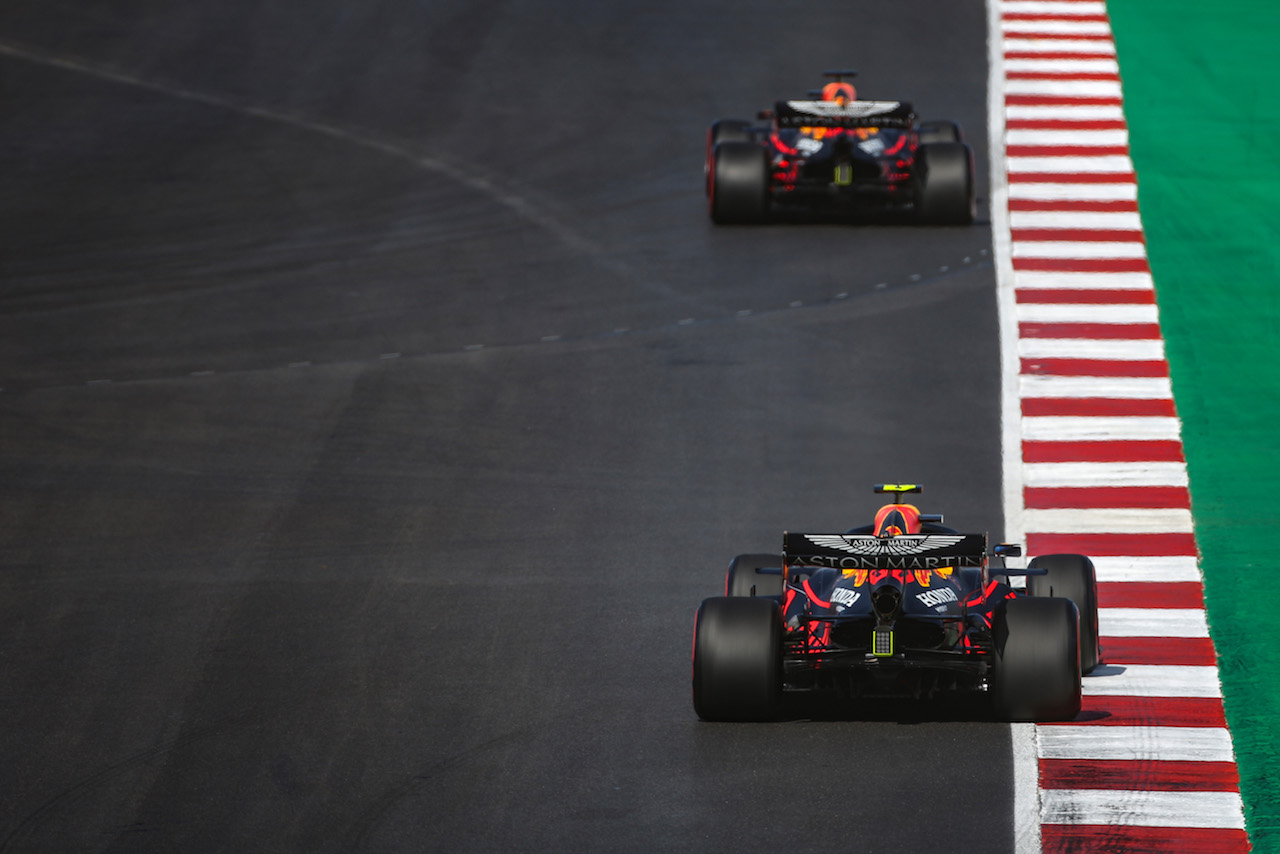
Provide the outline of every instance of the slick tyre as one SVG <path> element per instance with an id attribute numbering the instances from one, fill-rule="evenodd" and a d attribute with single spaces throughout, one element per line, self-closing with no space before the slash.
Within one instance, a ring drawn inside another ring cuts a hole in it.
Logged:
<path id="1" fill-rule="evenodd" d="M 1081 668 L 1082 673 L 1090 673 L 1101 661 L 1098 622 L 1098 599 L 1095 569 L 1089 557 L 1073 554 L 1054 554 L 1034 557 L 1027 567 L 1047 570 L 1046 574 L 1027 576 L 1027 589 L 1030 596 L 1068 598 L 1076 604 L 1080 615 L 1079 633 Z"/>
<path id="2" fill-rule="evenodd" d="M 917 131 L 920 145 L 947 142 L 955 143 L 963 141 L 963 135 L 958 123 L 951 121 L 942 120 L 938 121 L 922 122 L 919 126 Z"/>
<path id="3" fill-rule="evenodd" d="M 714 163 L 713 157 L 715 148 L 719 143 L 728 141 L 741 142 L 749 142 L 753 140 L 750 123 L 740 120 L 718 120 L 708 129 L 705 158 L 705 190 L 709 197 L 712 183 L 711 174 Z"/>
<path id="4" fill-rule="evenodd" d="M 974 186 L 974 162 L 972 149 L 964 142 L 939 142 L 920 146 L 917 151 L 914 170 L 915 192 L 915 213 L 917 221 L 923 224 L 968 225 L 974 221 L 976 213 L 976 202 Z"/>
<path id="5" fill-rule="evenodd" d="M 710 172 L 709 207 L 712 220 L 717 224 L 756 223 L 765 220 L 768 207 L 769 162 L 764 148 L 754 143 L 729 141 L 717 145 L 712 154 L 712 166 Z"/>
<path id="6" fill-rule="evenodd" d="M 991 688 L 995 715 L 1002 720 L 1040 722 L 1073 720 L 1080 711 L 1081 703 L 1078 633 L 1079 613 L 1072 601 L 1064 598 L 1028 598 L 1009 599 L 995 622 L 995 650 Z"/>
<path id="7" fill-rule="evenodd" d="M 699 717 L 708 721 L 766 721 L 774 717 L 781 694 L 782 672 L 782 628 L 779 607 L 772 599 L 717 597 L 704 600 L 696 615 L 693 655 L 693 704 Z"/>
<path id="8" fill-rule="evenodd" d="M 782 559 L 781 555 L 765 554 L 745 554 L 736 556 L 731 562 L 726 575 L 725 595 L 731 597 L 777 597 L 783 595 Z M 772 570 L 772 572 L 763 572 L 759 570 Z"/>

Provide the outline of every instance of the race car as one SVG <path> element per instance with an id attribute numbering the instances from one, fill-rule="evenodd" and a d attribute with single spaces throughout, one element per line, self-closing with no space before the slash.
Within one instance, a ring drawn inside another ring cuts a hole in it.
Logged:
<path id="1" fill-rule="evenodd" d="M 901 497 L 922 491 L 920 484 L 877 484 L 874 491 L 894 497 L 878 511 L 872 524 L 833 534 L 784 533 L 782 554 L 743 554 L 731 560 L 723 595 L 704 600 L 696 613 L 692 665 L 693 707 L 704 721 L 774 719 L 785 694 L 805 692 L 830 697 L 854 711 L 863 698 L 907 698 L 928 701 L 964 694 L 999 720 L 1038 722 L 1072 720 L 1081 709 L 1081 677 L 1100 662 L 1095 571 L 1090 558 L 1075 553 L 1037 556 L 1021 569 L 1005 566 L 1005 558 L 1021 556 L 1018 544 L 996 544 L 989 550 L 986 534 L 964 533 L 945 526 L 941 515 L 924 514 Z M 1011 587 L 1011 577 L 1026 576 L 1026 588 Z"/>
<path id="2" fill-rule="evenodd" d="M 975 217 L 974 154 L 954 121 L 918 122 L 911 102 L 859 99 L 849 79 L 857 74 L 853 70 L 824 71 L 834 81 L 806 98 L 780 101 L 757 116 L 765 125 L 741 120 L 718 120 L 708 130 L 705 167 L 709 214 L 715 223 L 757 223 L 787 211 L 832 214 L 900 213 L 926 224 L 971 224 Z"/>

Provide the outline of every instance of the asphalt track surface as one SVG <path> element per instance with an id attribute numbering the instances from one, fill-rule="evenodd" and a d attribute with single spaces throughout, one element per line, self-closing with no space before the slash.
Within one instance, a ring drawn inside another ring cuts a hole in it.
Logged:
<path id="1" fill-rule="evenodd" d="M 964 123 L 986 185 L 986 19 L 981 1 L 809 2 L 801 16 L 766 2 L 193 2 L 180 4 L 9 0 L 0 18 L 0 721 L 0 851 L 900 851 L 941 844 L 959 851 L 1012 850 L 1009 728 L 913 707 L 865 709 L 754 726 L 699 723 L 688 699 L 692 614 L 735 552 L 776 550 L 783 529 L 840 530 L 870 518 L 873 481 L 918 479 L 952 526 L 1001 533 L 996 311 L 985 200 L 974 228 L 924 228 L 872 223 L 713 228 L 701 193 L 704 129 L 714 117 L 746 117 L 775 97 L 801 95 L 827 66 L 857 66 L 864 97 L 912 98 L 922 116 Z"/>

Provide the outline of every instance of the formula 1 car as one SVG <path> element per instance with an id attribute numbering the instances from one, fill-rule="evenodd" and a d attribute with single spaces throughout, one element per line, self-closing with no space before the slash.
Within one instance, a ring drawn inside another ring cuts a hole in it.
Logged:
<path id="1" fill-rule="evenodd" d="M 696 613 L 693 653 L 693 701 L 697 715 L 706 720 L 771 720 L 786 692 L 815 692 L 852 705 L 862 698 L 907 698 L 930 700 L 961 694 L 976 698 L 998 719 L 1016 721 L 1072 720 L 1081 709 L 1081 676 L 1099 664 L 1096 579 L 1092 562 L 1084 555 L 1062 554 L 1035 557 L 1024 570 L 1004 566 L 1005 558 L 1021 556 L 1021 546 L 997 543 L 989 554 L 986 534 L 961 533 L 942 524 L 942 515 L 921 514 L 916 506 L 900 502 L 902 494 L 922 492 L 916 484 L 880 484 L 875 492 L 894 494 L 895 502 L 881 507 L 873 523 L 842 534 L 784 533 L 782 555 L 748 554 L 736 556 L 727 570 L 725 596 L 705 599 Z M 1010 576 L 1027 576 L 1026 589 L 1013 589 Z"/>
<path id="2" fill-rule="evenodd" d="M 756 223 L 784 211 L 835 213 L 901 212 L 927 224 L 971 224 L 975 218 L 974 154 L 964 141 L 959 125 L 951 121 L 919 122 L 909 101 L 858 100 L 854 89 L 845 79 L 855 76 L 854 70 L 824 72 L 836 80 L 805 99 L 780 101 L 758 115 L 764 125 L 738 120 L 718 120 L 707 134 L 705 173 L 710 215 L 715 223 Z"/>

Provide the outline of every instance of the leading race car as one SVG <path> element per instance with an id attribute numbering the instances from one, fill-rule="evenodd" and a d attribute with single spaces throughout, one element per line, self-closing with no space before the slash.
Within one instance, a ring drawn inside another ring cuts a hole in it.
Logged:
<path id="1" fill-rule="evenodd" d="M 1071 720 L 1081 709 L 1081 676 L 1099 664 L 1096 581 L 1092 562 L 1084 555 L 1062 554 L 1035 557 L 1024 570 L 1004 566 L 1004 558 L 1021 556 L 1019 545 L 997 544 L 989 553 L 986 534 L 961 533 L 942 524 L 942 515 L 923 514 L 900 497 L 923 490 L 915 484 L 880 484 L 875 492 L 893 494 L 895 501 L 880 508 L 872 524 L 837 534 L 784 533 L 782 554 L 740 554 L 729 565 L 724 596 L 705 599 L 697 611 L 693 651 L 693 701 L 697 714 L 705 720 L 768 720 L 775 716 L 785 692 L 816 692 L 852 703 L 863 697 L 934 699 L 965 693 L 986 699 L 995 718 L 1014 721 Z M 1011 588 L 1010 576 L 1027 575 L 1026 589 Z"/>
<path id="2" fill-rule="evenodd" d="M 902 212 L 919 222 L 935 224 L 971 224 L 975 218 L 974 156 L 957 123 L 950 121 L 919 122 L 909 101 L 861 100 L 849 80 L 857 72 L 845 70 L 824 72 L 835 80 L 807 98 L 781 101 L 758 115 L 765 125 L 739 120 L 717 120 L 708 131 L 706 153 L 706 189 L 711 217 L 715 223 L 754 223 L 786 210 L 828 213 Z"/>

